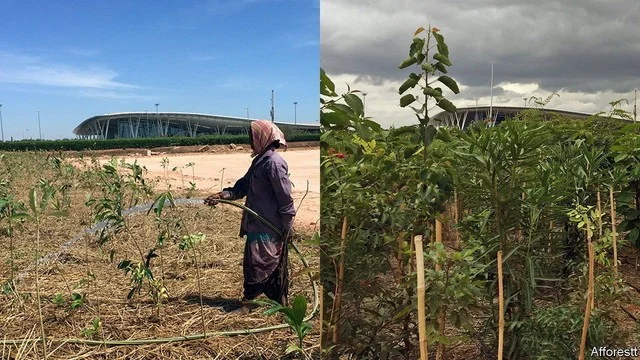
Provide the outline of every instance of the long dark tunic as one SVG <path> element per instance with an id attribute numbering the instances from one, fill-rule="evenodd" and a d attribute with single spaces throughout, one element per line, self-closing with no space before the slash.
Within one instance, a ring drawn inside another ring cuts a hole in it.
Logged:
<path id="1" fill-rule="evenodd" d="M 262 154 L 254 159 L 246 175 L 237 181 L 233 187 L 224 189 L 232 193 L 233 200 L 246 197 L 245 205 L 256 212 L 278 228 L 284 235 L 291 229 L 295 213 L 295 209 L 291 193 L 291 183 L 288 176 L 288 167 L 286 161 L 271 147 Z M 287 248 L 284 243 L 284 239 L 266 225 L 249 213 L 244 212 L 239 236 L 247 236 L 243 263 L 244 281 L 244 295 L 246 299 L 252 299 L 263 293 L 274 300 L 285 303 L 288 285 L 287 272 Z"/>

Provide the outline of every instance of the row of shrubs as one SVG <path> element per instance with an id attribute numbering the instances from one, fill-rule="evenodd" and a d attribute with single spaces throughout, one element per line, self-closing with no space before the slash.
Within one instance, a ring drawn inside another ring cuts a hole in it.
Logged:
<path id="1" fill-rule="evenodd" d="M 75 139 L 53 140 L 30 140 L 7 142 L 0 142 L 0 151 L 71 151 L 94 150 L 135 148 L 153 148 L 175 146 L 211 145 L 242 144 L 248 144 L 249 140 L 248 135 L 211 135 L 211 136 L 187 137 L 136 138 L 104 139 Z M 287 136 L 287 142 L 320 141 L 320 134 L 304 133 L 300 133 Z"/>

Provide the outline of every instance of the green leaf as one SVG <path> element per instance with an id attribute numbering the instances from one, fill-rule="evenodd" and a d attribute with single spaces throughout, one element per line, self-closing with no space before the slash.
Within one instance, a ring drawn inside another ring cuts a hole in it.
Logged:
<path id="1" fill-rule="evenodd" d="M 408 94 L 400 98 L 400 105 L 401 107 L 405 107 L 411 104 L 412 103 L 416 100 L 415 98 L 412 94 Z"/>
<path id="2" fill-rule="evenodd" d="M 288 354 L 286 355 L 293 353 L 299 352 L 303 349 L 301 349 L 295 344 L 291 343 L 287 348 L 286 347 L 285 354 Z"/>
<path id="3" fill-rule="evenodd" d="M 320 117 L 320 121 L 322 126 L 331 128 L 335 126 L 341 128 L 347 128 L 351 126 L 351 122 L 347 116 L 343 113 L 333 112 L 323 112 Z"/>
<path id="4" fill-rule="evenodd" d="M 32 188 L 29 194 L 29 201 L 30 207 L 35 217 L 37 217 L 38 213 L 36 205 L 36 198 L 37 192 L 36 188 Z"/>
<path id="5" fill-rule="evenodd" d="M 399 69 L 403 69 L 408 67 L 416 63 L 417 63 L 418 58 L 417 60 L 415 57 L 410 57 L 406 59 L 400 64 Z"/>
<path id="6" fill-rule="evenodd" d="M 438 80 L 454 92 L 454 94 L 458 94 L 459 93 L 459 89 L 457 84 L 455 80 L 454 80 L 448 76 L 444 75 L 443 75 L 438 78 Z"/>
<path id="7" fill-rule="evenodd" d="M 426 72 L 431 73 L 435 72 L 435 69 L 433 65 L 427 62 L 426 62 L 421 65 L 422 70 L 423 70 Z"/>
<path id="8" fill-rule="evenodd" d="M 425 41 L 421 38 L 414 38 L 412 43 L 410 47 L 410 50 L 409 55 L 412 57 L 418 53 L 421 53 L 424 47 Z"/>
<path id="9" fill-rule="evenodd" d="M 407 90 L 416 86 L 418 82 L 419 81 L 409 78 L 411 79 L 407 79 L 399 88 L 399 94 L 402 94 Z"/>
<path id="10" fill-rule="evenodd" d="M 320 71 L 320 89 L 321 95 L 332 97 L 338 96 L 335 92 L 335 85 L 326 74 L 323 68 Z"/>
<path id="11" fill-rule="evenodd" d="M 436 69 L 445 74 L 448 72 L 444 64 L 440 62 L 437 62 L 434 66 Z"/>
<path id="12" fill-rule="evenodd" d="M 630 155 L 622 153 L 624 154 L 618 154 L 614 159 L 615 162 L 619 162 L 624 160 L 629 157 L 629 156 Z"/>
<path id="13" fill-rule="evenodd" d="M 442 98 L 437 104 L 439 107 L 446 111 L 450 113 L 455 113 L 457 109 L 449 100 Z"/>
<path id="14" fill-rule="evenodd" d="M 433 97 L 437 98 L 441 98 L 442 96 L 442 90 L 438 88 L 434 89 L 430 87 L 426 87 L 423 91 L 424 95 Z"/>
<path id="15" fill-rule="evenodd" d="M 434 53 L 433 59 L 437 61 L 442 63 L 447 66 L 451 66 L 452 64 L 448 57 L 442 54 L 438 53 L 436 53 L 435 55 Z"/>
<path id="16" fill-rule="evenodd" d="M 27 213 L 16 213 L 11 216 L 12 221 L 13 220 L 19 220 L 28 219 L 32 219 L 32 216 Z"/>
<path id="17" fill-rule="evenodd" d="M 307 306 L 307 300 L 304 296 L 300 295 L 298 295 L 294 300 L 292 305 L 293 313 L 295 314 L 295 318 L 294 319 L 296 324 L 299 324 L 303 322 L 305 314 L 306 314 Z"/>
<path id="18" fill-rule="evenodd" d="M 350 107 L 355 114 L 355 115 L 359 117 L 363 115 L 363 103 L 361 99 L 357 95 L 353 94 L 346 94 L 342 96 L 349 107 Z"/>
<path id="19" fill-rule="evenodd" d="M 443 35 L 440 34 L 436 32 L 432 34 L 435 38 L 437 42 L 437 46 L 438 52 L 445 56 L 449 56 L 448 46 L 445 43 Z"/>

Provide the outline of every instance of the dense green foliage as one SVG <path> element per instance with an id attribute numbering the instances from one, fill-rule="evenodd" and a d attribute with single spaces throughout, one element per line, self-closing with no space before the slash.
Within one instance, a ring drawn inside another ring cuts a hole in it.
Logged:
<path id="1" fill-rule="evenodd" d="M 153 148 L 175 146 L 216 145 L 224 145 L 233 143 L 238 144 L 248 144 L 249 140 L 248 135 L 211 135 L 212 136 L 186 137 L 137 138 L 115 139 L 75 139 L 53 140 L 31 140 L 7 142 L 0 142 L 0 151 L 36 151 L 40 150 L 49 151 L 71 151 L 94 150 L 135 148 Z M 319 141 L 319 134 L 302 133 L 287 135 L 287 142 L 315 141 Z"/>
<path id="2" fill-rule="evenodd" d="M 595 311 L 589 326 L 587 347 L 623 345 L 624 335 L 612 318 L 619 305 L 629 301 L 625 282 L 613 271 L 611 219 L 608 215 L 610 188 L 614 191 L 614 205 L 622 222 L 617 230 L 619 251 L 638 251 L 640 240 L 640 126 L 605 116 L 581 121 L 546 115 L 534 108 L 498 125 L 478 123 L 465 130 L 439 128 L 425 141 L 424 124 L 387 130 L 361 114 L 357 89 L 338 96 L 330 79 L 321 72 L 322 107 L 321 166 L 321 263 L 329 332 L 337 329 L 336 353 L 349 354 L 357 358 L 417 358 L 416 290 L 414 235 L 422 235 L 425 240 L 424 259 L 425 266 L 427 335 L 430 346 L 464 342 L 480 350 L 483 358 L 495 358 L 497 351 L 498 306 L 497 251 L 503 252 L 505 317 L 505 359 L 571 358 L 577 356 L 587 288 L 587 230 L 592 234 L 596 260 Z M 446 227 L 443 244 L 431 241 L 436 218 Z M 339 276 L 340 263 L 344 261 L 344 277 Z M 348 225 L 342 240 L 345 218 Z M 598 192 L 602 211 L 598 211 Z M 342 303 L 331 302 L 338 296 Z"/>

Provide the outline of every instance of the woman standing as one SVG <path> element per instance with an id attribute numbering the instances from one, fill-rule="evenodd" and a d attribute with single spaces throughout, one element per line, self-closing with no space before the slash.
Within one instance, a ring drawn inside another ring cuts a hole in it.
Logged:
<path id="1" fill-rule="evenodd" d="M 245 211 L 242 218 L 239 237 L 246 236 L 243 265 L 244 281 L 243 311 L 248 311 L 249 302 L 264 293 L 267 297 L 286 306 L 288 293 L 288 242 L 292 234 L 292 228 L 295 210 L 291 193 L 291 184 L 288 174 L 288 165 L 275 149 L 287 147 L 284 135 L 274 123 L 268 121 L 260 120 L 251 123 L 249 134 L 252 152 L 253 161 L 245 176 L 237 181 L 234 186 L 205 198 L 205 204 L 212 206 L 218 203 L 217 199 L 235 200 L 246 197 L 245 205 L 267 220 L 281 231 L 285 236 L 281 236 L 261 221 Z"/>

